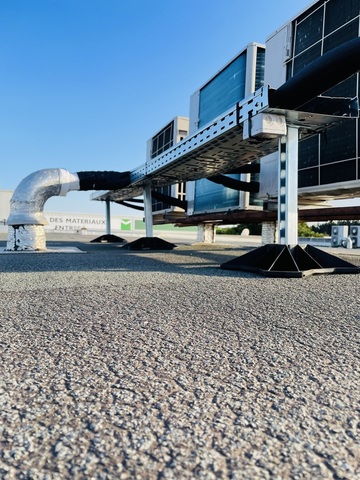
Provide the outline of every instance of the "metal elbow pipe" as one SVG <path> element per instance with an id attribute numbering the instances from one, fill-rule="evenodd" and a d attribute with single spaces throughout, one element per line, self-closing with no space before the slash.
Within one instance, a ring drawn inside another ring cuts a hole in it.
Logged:
<path id="1" fill-rule="evenodd" d="M 127 186 L 130 182 L 130 172 L 84 172 L 72 173 L 64 169 L 45 169 L 34 172 L 22 180 L 16 189 L 10 201 L 10 214 L 7 221 L 9 226 L 7 247 L 7 251 L 27 251 L 45 250 L 46 242 L 44 228 L 47 222 L 43 213 L 44 204 L 51 196 L 65 196 L 69 191 L 115 189 Z"/>
<path id="2" fill-rule="evenodd" d="M 79 178 L 77 173 L 71 173 L 64 169 L 44 169 L 32 173 L 22 180 L 16 189 L 10 201 L 10 214 L 6 224 L 11 226 L 18 225 L 46 225 L 47 222 L 43 214 L 43 208 L 46 201 L 53 196 L 65 196 L 70 190 L 79 190 L 80 186 Z"/>
<path id="3" fill-rule="evenodd" d="M 34 172 L 22 180 L 16 189 L 10 201 L 10 214 L 7 221 L 9 226 L 8 231 L 7 251 L 39 251 L 46 250 L 46 242 L 44 226 L 47 222 L 43 213 L 43 208 L 46 201 L 53 196 L 64 196 L 71 190 L 79 190 L 80 184 L 77 173 L 71 173 L 63 169 L 45 169 Z"/>

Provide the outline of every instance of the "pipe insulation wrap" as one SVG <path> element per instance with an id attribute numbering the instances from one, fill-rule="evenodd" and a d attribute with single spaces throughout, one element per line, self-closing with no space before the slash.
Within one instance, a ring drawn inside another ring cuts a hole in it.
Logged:
<path id="1" fill-rule="evenodd" d="M 63 169 L 59 169 L 59 180 L 61 189 L 60 190 L 59 196 L 66 196 L 69 191 L 76 191 L 80 190 L 80 182 L 79 177 L 77 173 L 72 173 L 67 170 Z"/>
<path id="2" fill-rule="evenodd" d="M 78 189 L 80 185 L 76 181 L 77 174 L 65 174 L 66 170 L 60 169 L 44 169 L 32 173 L 23 179 L 15 190 L 10 202 L 10 214 L 6 224 L 11 225 L 46 225 L 47 222 L 43 214 L 43 208 L 46 201 L 53 196 L 59 196 L 66 188 L 66 193 L 71 189 Z M 65 180 L 64 188 L 60 182 Z"/>
<path id="3" fill-rule="evenodd" d="M 331 50 L 312 62 L 288 80 L 276 90 L 272 92 L 271 99 L 271 107 L 285 108 L 290 110 L 297 109 L 307 102 L 348 78 L 355 73 L 360 70 L 360 36 Z"/>
<path id="4" fill-rule="evenodd" d="M 126 187 L 131 183 L 130 175 L 130 171 L 121 172 L 111 171 L 89 171 L 85 172 L 77 172 L 80 184 L 80 191 L 89 190 L 114 190 Z"/>
<path id="5" fill-rule="evenodd" d="M 46 251 L 46 241 L 45 230 L 43 225 L 24 225 L 22 226 L 9 226 L 8 231 L 7 245 L 5 251 Z"/>

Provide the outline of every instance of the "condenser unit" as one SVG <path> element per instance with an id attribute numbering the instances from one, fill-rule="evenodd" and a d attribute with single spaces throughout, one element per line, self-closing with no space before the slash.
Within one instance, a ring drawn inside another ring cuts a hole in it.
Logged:
<path id="1" fill-rule="evenodd" d="M 190 99 L 190 135 L 194 134 L 222 116 L 230 109 L 264 85 L 265 53 L 264 45 L 252 41 L 198 89 L 194 93 Z M 187 182 L 188 215 L 218 212 L 227 212 L 231 210 L 245 209 L 249 208 L 258 209 L 262 207 L 262 202 L 257 197 L 257 193 L 242 190 L 238 190 L 216 183 L 205 178 L 194 181 Z M 256 132 L 257 137 L 262 134 L 269 135 L 270 123 L 270 118 L 266 119 L 258 117 L 250 126 L 251 133 Z M 232 179 L 242 182 L 258 182 L 258 171 L 244 171 L 238 172 L 228 172 Z M 278 119 L 272 118 L 273 123 L 272 127 L 278 131 Z"/>
<path id="2" fill-rule="evenodd" d="M 337 226 L 332 226 L 331 231 L 331 244 L 333 247 L 337 247 L 342 246 L 342 241 L 348 237 L 348 226 L 346 225 L 335 225 Z"/>
<path id="3" fill-rule="evenodd" d="M 352 242 L 353 249 L 354 248 L 360 248 L 360 225 L 352 225 L 354 226 L 350 226 L 350 233 L 349 235 Z"/>
<path id="4" fill-rule="evenodd" d="M 149 139 L 147 143 L 146 162 L 150 161 L 157 156 L 162 154 L 175 145 L 183 140 L 189 133 L 189 119 L 186 117 L 178 116 L 173 119 L 150 139 Z M 155 187 L 154 190 L 158 193 L 164 196 L 172 197 L 178 200 L 186 200 L 186 194 L 185 183 L 176 183 L 178 184 L 168 185 L 161 187 Z M 185 212 L 183 208 L 167 203 L 165 198 L 156 198 L 153 195 L 152 210 L 154 215 L 165 214 L 175 214 L 181 212 Z"/>

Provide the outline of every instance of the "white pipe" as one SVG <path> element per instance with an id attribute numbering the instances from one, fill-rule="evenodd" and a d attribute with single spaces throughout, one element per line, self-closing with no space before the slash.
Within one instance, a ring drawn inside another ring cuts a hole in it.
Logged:
<path id="1" fill-rule="evenodd" d="M 46 201 L 53 196 L 65 196 L 70 190 L 80 190 L 80 184 L 78 173 L 71 173 L 63 169 L 45 169 L 34 172 L 22 180 L 16 189 L 10 201 L 10 213 L 7 223 L 9 225 L 8 236 L 8 240 L 6 250 L 13 251 L 23 251 L 46 250 L 44 227 L 47 223 L 43 213 L 43 208 Z"/>

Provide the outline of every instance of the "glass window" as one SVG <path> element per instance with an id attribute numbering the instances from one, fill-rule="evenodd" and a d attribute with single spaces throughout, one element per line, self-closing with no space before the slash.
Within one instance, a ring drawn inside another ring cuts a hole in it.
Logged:
<path id="1" fill-rule="evenodd" d="M 357 86 L 358 76 L 359 75 L 355 74 L 344 81 L 333 87 L 322 94 L 322 95 L 326 96 L 339 97 L 347 97 L 354 98 L 357 94 Z"/>
<path id="2" fill-rule="evenodd" d="M 314 167 L 312 168 L 307 169 L 303 170 L 300 170 L 298 174 L 298 186 L 299 188 L 319 185 L 319 169 L 318 167 Z"/>
<path id="3" fill-rule="evenodd" d="M 318 43 L 301 54 L 296 57 L 295 56 L 294 62 L 293 75 L 294 75 L 321 55 L 321 42 L 318 42 Z"/>
<path id="4" fill-rule="evenodd" d="M 305 50 L 321 39 L 322 35 L 323 27 L 323 8 L 320 8 L 314 12 L 303 20 L 297 24 L 296 30 L 295 47 L 295 55 L 296 55 Z"/>
<path id="5" fill-rule="evenodd" d="M 199 117 L 199 127 L 203 126 L 213 120 L 238 102 L 244 99 L 245 91 L 246 61 L 246 52 L 244 52 L 231 63 L 207 84 L 201 89 L 200 94 Z"/>
<path id="6" fill-rule="evenodd" d="M 299 142 L 298 157 L 299 169 L 306 168 L 318 165 L 319 147 L 319 135 L 315 135 L 304 139 Z"/>
<path id="7" fill-rule="evenodd" d="M 258 48 L 257 51 L 256 69 L 255 82 L 255 90 L 261 88 L 264 84 L 265 61 L 265 49 L 261 48 Z"/>
<path id="8" fill-rule="evenodd" d="M 154 136 L 152 140 L 152 144 L 151 159 L 162 153 L 168 149 L 173 146 L 173 129 L 174 123 L 172 122 L 168 125 L 155 136 Z"/>
<path id="9" fill-rule="evenodd" d="M 338 162 L 342 160 L 353 158 L 356 156 L 356 120 L 347 120 L 341 124 L 333 127 L 322 134 L 320 138 L 320 161 L 321 165 Z"/>
<path id="10" fill-rule="evenodd" d="M 353 160 L 325 165 L 320 168 L 320 184 L 322 185 L 334 183 L 347 181 L 351 181 L 356 179 L 356 161 L 354 158 Z"/>
<path id="11" fill-rule="evenodd" d="M 354 38 L 358 37 L 359 24 L 357 19 L 339 29 L 335 32 L 328 36 L 324 39 L 323 54 L 338 46 Z"/>
<path id="12" fill-rule="evenodd" d="M 358 16 L 360 12 L 360 0 L 331 0 L 326 4 L 325 23 L 325 35 L 326 35 Z"/>
<path id="13" fill-rule="evenodd" d="M 170 208 L 170 205 L 159 200 L 152 198 L 152 210 L 153 212 L 160 211 Z M 166 195 L 171 196 L 171 187 L 169 184 L 168 186 L 158 187 L 155 190 L 160 193 Z"/>

